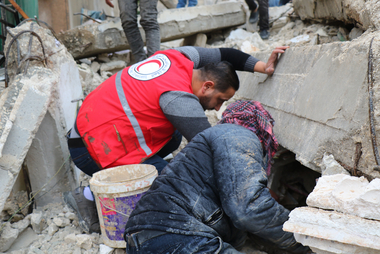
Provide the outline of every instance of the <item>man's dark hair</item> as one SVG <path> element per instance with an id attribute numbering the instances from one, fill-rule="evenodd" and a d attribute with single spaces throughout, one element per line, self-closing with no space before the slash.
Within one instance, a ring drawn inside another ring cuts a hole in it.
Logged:
<path id="1" fill-rule="evenodd" d="M 228 61 L 223 61 L 217 64 L 212 63 L 208 64 L 201 68 L 200 67 L 201 73 L 201 77 L 203 81 L 210 80 L 215 83 L 215 89 L 223 93 L 231 86 L 236 92 L 239 88 L 239 80 L 236 72 L 234 68 Z"/>

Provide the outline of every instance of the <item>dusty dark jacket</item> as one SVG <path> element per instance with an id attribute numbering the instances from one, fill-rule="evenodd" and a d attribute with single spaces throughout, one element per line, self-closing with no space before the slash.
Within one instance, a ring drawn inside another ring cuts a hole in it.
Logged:
<path id="1" fill-rule="evenodd" d="M 222 124 L 205 130 L 193 138 L 191 142 L 187 145 L 163 171 L 154 182 L 150 189 L 141 199 L 129 218 L 126 229 L 126 233 L 133 233 L 145 229 L 157 230 L 186 235 L 198 235 L 212 238 L 219 236 L 225 241 L 231 243 L 242 232 L 249 232 L 270 240 L 283 248 L 287 248 L 293 251 L 303 246 L 296 244 L 292 233 L 284 232 L 281 227 L 288 218 L 289 212 L 272 198 L 267 188 L 267 177 L 265 172 L 266 164 L 263 159 L 263 153 L 260 141 L 253 132 L 243 127 L 232 124 Z"/>

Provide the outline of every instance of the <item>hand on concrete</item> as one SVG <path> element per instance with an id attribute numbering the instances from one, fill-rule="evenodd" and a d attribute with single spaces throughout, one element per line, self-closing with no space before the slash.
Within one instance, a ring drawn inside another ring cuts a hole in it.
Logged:
<path id="1" fill-rule="evenodd" d="M 113 0 L 105 0 L 106 4 L 111 7 L 113 8 L 114 6 L 112 2 L 111 1 Z"/>
<path id="2" fill-rule="evenodd" d="M 279 46 L 274 49 L 266 64 L 265 69 L 265 73 L 268 75 L 272 75 L 274 72 L 276 65 L 278 61 L 279 56 L 278 55 L 285 52 L 286 49 L 290 47 L 288 46 Z"/>

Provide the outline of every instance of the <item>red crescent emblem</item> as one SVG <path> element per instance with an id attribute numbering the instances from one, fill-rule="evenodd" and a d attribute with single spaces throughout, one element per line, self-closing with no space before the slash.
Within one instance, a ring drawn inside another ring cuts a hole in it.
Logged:
<path id="1" fill-rule="evenodd" d="M 147 61 L 139 65 L 136 69 L 139 73 L 140 72 L 140 68 L 145 65 L 147 64 L 154 63 L 158 65 L 160 69 L 162 65 L 161 61 L 160 61 L 156 59 L 151 59 L 153 60 Z"/>

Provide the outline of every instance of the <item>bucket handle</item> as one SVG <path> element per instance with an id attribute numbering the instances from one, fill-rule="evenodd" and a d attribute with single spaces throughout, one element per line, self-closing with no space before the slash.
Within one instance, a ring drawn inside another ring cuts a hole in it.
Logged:
<path id="1" fill-rule="evenodd" d="M 104 206 L 102 207 L 104 207 L 108 209 L 116 212 L 127 217 L 130 217 L 128 215 L 114 209 L 105 205 L 102 200 L 98 197 L 99 202 Z"/>

